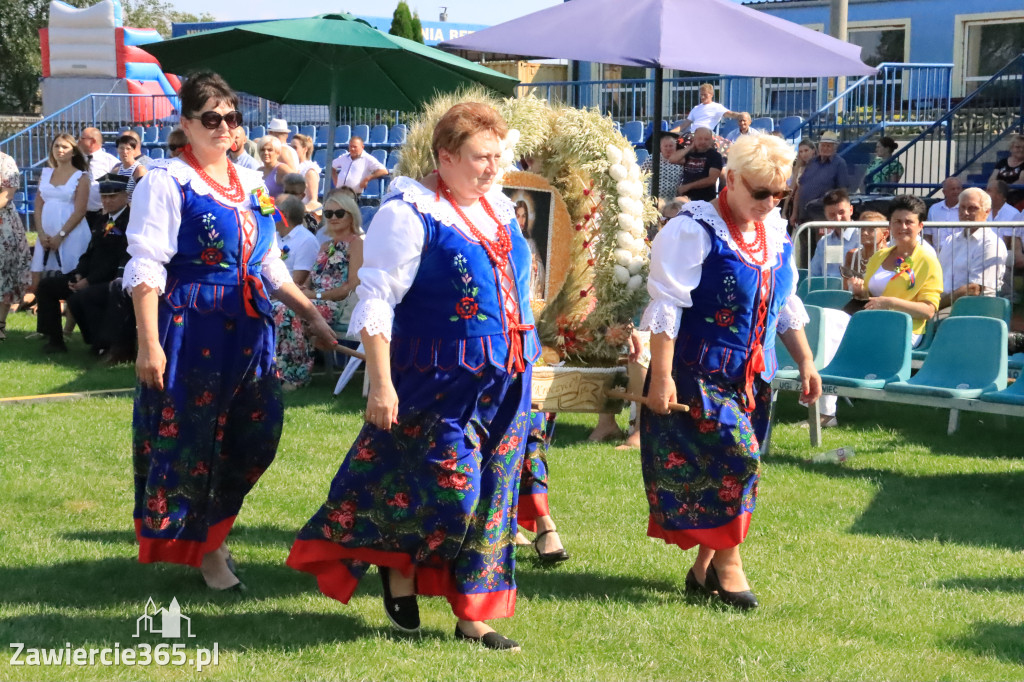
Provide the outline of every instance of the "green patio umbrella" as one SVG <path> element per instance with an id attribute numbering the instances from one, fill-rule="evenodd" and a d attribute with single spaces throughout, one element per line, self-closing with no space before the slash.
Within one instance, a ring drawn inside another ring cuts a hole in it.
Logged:
<path id="1" fill-rule="evenodd" d="M 382 32 L 349 14 L 327 14 L 309 18 L 258 22 L 209 31 L 140 46 L 159 60 L 164 71 L 181 74 L 208 69 L 221 74 L 233 88 L 283 104 L 309 104 L 330 105 L 330 124 L 327 158 L 332 158 L 338 106 L 355 106 L 412 111 L 442 92 L 450 92 L 467 85 L 480 84 L 506 95 L 512 95 L 518 80 L 443 51 Z"/>

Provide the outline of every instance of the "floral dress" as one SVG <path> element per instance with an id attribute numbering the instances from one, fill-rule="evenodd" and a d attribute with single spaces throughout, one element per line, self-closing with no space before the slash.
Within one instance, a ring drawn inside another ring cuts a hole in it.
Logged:
<path id="1" fill-rule="evenodd" d="M 277 333 L 277 359 L 283 382 L 301 386 L 309 383 L 314 360 L 314 347 L 308 338 L 303 320 L 292 310 L 279 301 L 273 300 L 274 316 Z M 349 280 L 350 245 L 345 240 L 331 243 L 319 251 L 316 262 L 310 272 L 308 287 L 314 289 L 327 290 L 341 286 Z M 355 294 L 351 293 L 347 299 L 338 301 L 312 300 L 313 304 L 330 326 L 338 331 L 343 331 L 351 314 L 352 304 Z"/>
<path id="2" fill-rule="evenodd" d="M 19 301 L 23 292 L 30 282 L 30 270 L 31 253 L 25 234 L 24 226 L 12 200 L 4 208 L 0 209 L 0 304 L 9 305 Z M 12 157 L 0 152 L 0 188 L 4 189 L 13 188 L 17 191 L 20 181 L 20 173 Z"/>

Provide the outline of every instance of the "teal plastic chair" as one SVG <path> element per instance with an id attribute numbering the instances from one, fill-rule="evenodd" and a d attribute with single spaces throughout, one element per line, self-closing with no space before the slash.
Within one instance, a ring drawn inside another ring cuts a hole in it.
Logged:
<path id="1" fill-rule="evenodd" d="M 804 329 L 812 354 L 815 359 L 815 367 L 820 370 L 823 363 L 825 338 L 824 329 L 821 324 L 822 308 L 815 306 L 805 306 L 809 319 L 808 323 Z M 775 345 L 778 368 L 776 372 L 776 377 L 782 379 L 795 379 L 799 377 L 797 364 L 778 336 Z"/>
<path id="2" fill-rule="evenodd" d="M 988 402 L 1018 405 L 1024 406 L 1024 379 L 1019 379 L 1005 389 L 1000 391 L 992 391 L 984 393 L 979 397 L 981 401 Z"/>
<path id="3" fill-rule="evenodd" d="M 911 343 L 913 322 L 911 317 L 903 312 L 880 310 L 864 310 L 853 315 L 832 361 L 820 372 L 823 383 L 840 386 L 881 389 L 888 383 L 907 381 L 911 373 Z"/>
<path id="4" fill-rule="evenodd" d="M 912 359 L 916 361 L 922 361 L 927 357 L 927 353 L 934 338 L 938 324 L 938 318 L 934 316 L 928 320 L 920 343 L 916 348 L 912 349 Z"/>
<path id="5" fill-rule="evenodd" d="M 803 300 L 809 291 L 827 290 L 843 290 L 843 282 L 842 278 L 832 277 L 809 277 L 797 283 L 797 295 Z"/>
<path id="6" fill-rule="evenodd" d="M 809 274 L 809 270 L 806 268 L 797 268 L 798 280 L 798 284 L 804 281 L 808 278 Z"/>
<path id="7" fill-rule="evenodd" d="M 805 305 L 812 305 L 824 308 L 842 310 L 852 297 L 852 292 L 843 290 L 830 290 L 825 290 L 809 291 L 802 299 Z"/>
<path id="8" fill-rule="evenodd" d="M 990 317 L 1003 320 L 1009 326 L 1011 315 L 1011 304 L 1009 300 L 1001 297 L 981 296 L 965 296 L 954 301 L 949 317 L 964 316 L 971 316 Z"/>
<path id="9" fill-rule="evenodd" d="M 983 393 L 1003 390 L 1007 384 L 1007 326 L 1002 320 L 985 317 L 961 316 L 947 318 L 940 326 L 919 372 L 908 380 L 886 384 L 885 390 L 890 392 L 953 398 L 977 398 Z"/>

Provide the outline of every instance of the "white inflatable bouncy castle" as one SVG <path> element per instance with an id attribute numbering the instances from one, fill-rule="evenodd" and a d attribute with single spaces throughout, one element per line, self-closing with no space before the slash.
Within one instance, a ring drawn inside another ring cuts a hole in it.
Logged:
<path id="1" fill-rule="evenodd" d="M 163 40 L 155 29 L 125 28 L 123 24 L 121 0 L 103 0 L 96 5 L 79 9 L 58 0 L 51 0 L 49 27 L 40 30 L 42 59 L 44 114 L 50 114 L 89 93 L 113 93 L 157 96 L 132 98 L 130 113 L 125 106 L 110 107 L 119 111 L 116 118 L 140 121 L 159 119 L 170 115 L 177 106 L 176 95 L 181 85 L 177 77 L 163 72 L 157 60 L 138 46 Z"/>

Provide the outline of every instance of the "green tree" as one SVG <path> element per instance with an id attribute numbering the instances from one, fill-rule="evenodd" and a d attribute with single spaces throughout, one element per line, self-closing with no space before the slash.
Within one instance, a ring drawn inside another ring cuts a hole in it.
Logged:
<path id="1" fill-rule="evenodd" d="M 39 105 L 39 80 L 42 76 L 39 30 L 46 27 L 49 21 L 49 0 L 0 0 L 0 101 L 0 113 L 34 113 Z M 133 27 L 157 29 L 166 39 L 170 37 L 172 23 L 183 22 L 212 21 L 212 15 L 205 13 L 199 16 L 175 10 L 170 3 L 159 0 L 124 0 L 123 4 L 125 25 Z M 94 0 L 64 0 L 73 6 L 82 7 L 94 4 Z"/>
<path id="2" fill-rule="evenodd" d="M 411 39 L 415 39 L 413 31 L 413 19 L 408 4 L 403 0 L 401 0 L 394 11 L 389 34 Z"/>
<path id="3" fill-rule="evenodd" d="M 412 19 L 412 29 L 413 35 L 412 39 L 419 43 L 424 44 L 422 24 L 418 12 L 414 12 Z"/>

